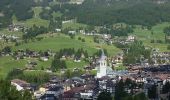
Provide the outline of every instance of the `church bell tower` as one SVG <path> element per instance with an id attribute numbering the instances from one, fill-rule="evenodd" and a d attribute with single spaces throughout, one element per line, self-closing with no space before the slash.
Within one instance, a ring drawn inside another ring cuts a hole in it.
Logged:
<path id="1" fill-rule="evenodd" d="M 107 75 L 107 57 L 105 55 L 103 50 L 102 49 L 102 54 L 98 62 L 97 71 L 97 78 L 100 78 Z"/>

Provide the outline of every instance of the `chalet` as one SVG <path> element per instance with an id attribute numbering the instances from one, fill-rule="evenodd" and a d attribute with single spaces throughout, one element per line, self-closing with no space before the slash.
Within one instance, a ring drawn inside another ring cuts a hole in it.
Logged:
<path id="1" fill-rule="evenodd" d="M 76 31 L 68 31 L 69 34 L 76 34 Z"/>
<path id="2" fill-rule="evenodd" d="M 11 31 L 18 31 L 24 28 L 24 26 L 20 25 L 12 24 L 8 26 L 8 30 Z"/>
<path id="3" fill-rule="evenodd" d="M 63 94 L 64 90 L 65 89 L 61 86 L 55 85 L 51 85 L 53 86 L 50 86 L 46 92 L 44 93 L 48 95 L 51 94 L 58 98 Z"/>
<path id="4" fill-rule="evenodd" d="M 86 34 L 85 31 L 86 30 L 80 30 L 79 32 L 84 35 Z"/>
<path id="5" fill-rule="evenodd" d="M 85 99 L 92 100 L 93 96 L 92 98 L 94 90 L 94 88 L 96 86 L 93 85 L 83 85 L 85 86 L 75 87 L 68 91 L 64 92 L 63 99 L 64 100 L 74 100 Z"/>
<path id="6" fill-rule="evenodd" d="M 70 3 L 71 4 L 75 4 L 80 5 L 85 1 L 83 0 L 71 0 Z"/>
<path id="7" fill-rule="evenodd" d="M 111 35 L 109 34 L 104 34 L 101 36 L 105 39 L 110 39 L 111 37 Z"/>
<path id="8" fill-rule="evenodd" d="M 48 61 L 50 59 L 47 57 L 40 57 L 40 60 L 43 61 Z"/>
<path id="9" fill-rule="evenodd" d="M 76 57 L 74 60 L 74 62 L 81 62 L 81 59 Z"/>
<path id="10" fill-rule="evenodd" d="M 76 20 L 72 19 L 70 20 L 68 20 L 62 21 L 62 24 L 74 22 Z"/>
<path id="11" fill-rule="evenodd" d="M 58 100 L 57 97 L 54 96 L 54 94 L 45 94 L 41 96 L 38 100 Z"/>
<path id="12" fill-rule="evenodd" d="M 135 41 L 135 37 L 136 36 L 130 35 L 128 36 L 126 41 L 130 42 L 134 42 Z"/>
<path id="13" fill-rule="evenodd" d="M 55 31 L 57 32 L 61 32 L 61 29 L 56 28 Z"/>
<path id="14" fill-rule="evenodd" d="M 114 84 L 112 80 L 108 80 L 106 83 L 106 91 L 111 93 L 112 94 L 116 93 L 115 92 L 115 82 Z"/>
<path id="15" fill-rule="evenodd" d="M 25 90 L 26 89 L 30 89 L 30 84 L 25 81 L 18 79 L 14 79 L 12 80 L 11 81 L 11 85 L 15 86 L 18 91 Z"/>

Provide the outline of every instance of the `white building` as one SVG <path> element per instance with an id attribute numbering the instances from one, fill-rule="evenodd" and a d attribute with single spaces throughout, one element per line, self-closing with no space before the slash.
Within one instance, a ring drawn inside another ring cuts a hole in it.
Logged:
<path id="1" fill-rule="evenodd" d="M 102 53 L 101 57 L 98 62 L 97 71 L 97 78 L 102 78 L 104 76 L 108 76 L 114 78 L 112 77 L 121 76 L 127 75 L 127 71 L 125 70 L 117 71 L 111 70 L 113 69 L 109 66 L 107 66 L 107 57 L 105 55 L 103 50 L 102 49 Z"/>
<path id="2" fill-rule="evenodd" d="M 98 67 L 97 70 L 97 78 L 100 78 L 107 75 L 107 58 L 104 53 L 102 50 L 102 54 L 101 57 L 98 62 L 100 63 L 97 65 L 100 65 L 96 67 Z"/>
<path id="3" fill-rule="evenodd" d="M 11 85 L 15 86 L 18 91 L 25 90 L 25 89 L 29 89 L 30 84 L 25 81 L 18 79 L 14 79 L 12 80 L 11 81 Z"/>

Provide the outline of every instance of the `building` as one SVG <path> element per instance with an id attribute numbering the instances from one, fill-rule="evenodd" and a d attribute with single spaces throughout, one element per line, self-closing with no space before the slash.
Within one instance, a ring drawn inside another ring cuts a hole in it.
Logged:
<path id="1" fill-rule="evenodd" d="M 105 55 L 103 50 L 102 49 L 102 53 L 101 57 L 98 62 L 98 64 L 97 68 L 98 66 L 97 71 L 97 78 L 100 78 L 107 75 L 107 60 L 106 62 L 107 57 Z"/>
<path id="2" fill-rule="evenodd" d="M 107 57 L 105 55 L 103 50 L 102 49 L 102 54 L 99 60 L 98 59 L 98 63 L 96 67 L 97 67 L 97 76 L 96 77 L 98 78 L 102 78 L 104 76 L 110 76 L 108 77 L 113 78 L 117 76 L 124 76 L 125 75 L 126 76 L 128 72 L 125 70 L 118 71 L 114 71 L 110 66 L 106 66 L 108 65 L 107 62 Z"/>
<path id="3" fill-rule="evenodd" d="M 25 81 L 18 79 L 14 79 L 12 80 L 11 81 L 11 85 L 15 86 L 18 91 L 25 90 L 26 89 L 30 89 L 30 84 Z"/>

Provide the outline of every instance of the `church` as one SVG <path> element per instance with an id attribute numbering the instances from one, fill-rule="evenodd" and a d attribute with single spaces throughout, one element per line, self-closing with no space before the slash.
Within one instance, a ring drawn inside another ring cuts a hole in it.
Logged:
<path id="1" fill-rule="evenodd" d="M 97 67 L 97 73 L 96 78 L 102 78 L 104 76 L 108 76 L 112 78 L 116 77 L 117 76 L 122 76 L 127 74 L 127 71 L 115 71 L 110 67 L 112 66 L 108 66 L 107 61 L 107 56 L 105 56 L 104 52 L 102 49 L 102 54 L 99 60 L 98 59 L 98 63 L 96 67 Z"/>

